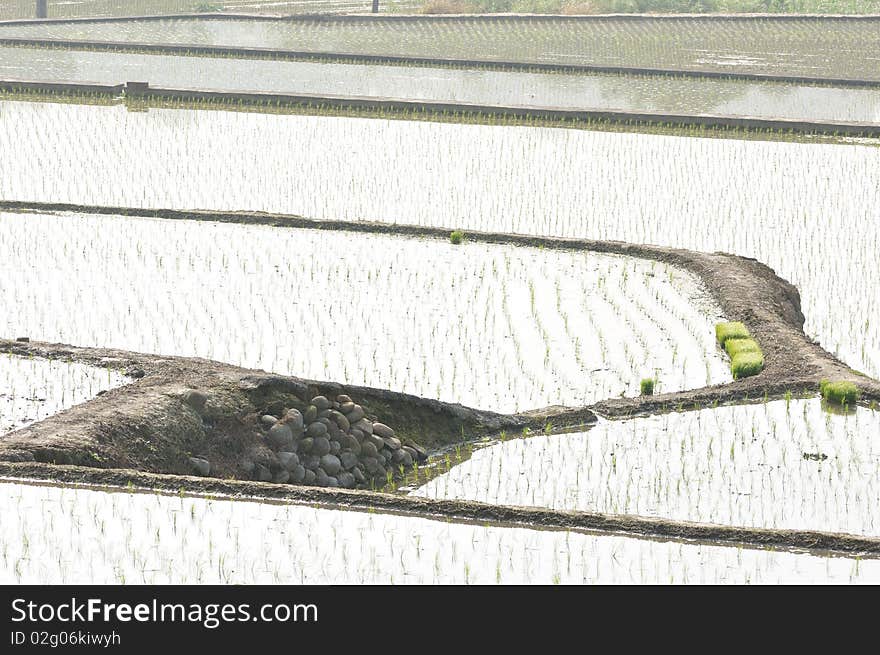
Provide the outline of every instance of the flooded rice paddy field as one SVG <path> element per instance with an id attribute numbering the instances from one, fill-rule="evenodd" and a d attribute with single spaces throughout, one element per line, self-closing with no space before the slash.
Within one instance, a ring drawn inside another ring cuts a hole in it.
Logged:
<path id="1" fill-rule="evenodd" d="M 236 92 L 330 95 L 405 99 L 414 101 L 664 113 L 680 115 L 702 114 L 829 121 L 880 123 L 880 88 L 845 88 L 723 79 L 633 75 L 554 73 L 263 60 L 80 51 L 22 47 L 0 47 L 0 79 L 74 83 L 122 84 L 131 81 L 147 82 L 156 87 L 179 89 L 209 89 Z"/>
<path id="2" fill-rule="evenodd" d="M 731 380 L 726 357 L 714 343 L 714 324 L 724 317 L 695 276 L 661 263 L 613 255 L 552 251 L 538 248 L 441 241 L 381 235 L 127 217 L 1 213 L 0 218 L 0 276 L 9 283 L 0 286 L 0 303 L 12 310 L 0 317 L 0 333 L 24 334 L 39 340 L 204 358 L 303 377 L 384 388 L 507 413 L 556 404 L 579 406 L 622 394 L 637 395 L 642 377 L 658 377 L 660 391 L 687 389 Z"/>
<path id="3" fill-rule="evenodd" d="M 29 358 L 0 354 L 0 440 L 4 434 L 23 427 L 93 398 L 99 393 L 125 384 L 129 379 L 116 372 L 75 362 Z M 5 309 L 9 309 L 5 303 L 0 303 Z"/>
<path id="4" fill-rule="evenodd" d="M 414 495 L 433 498 L 471 500 L 494 504 L 634 515 L 746 527 L 825 531 L 880 536 L 880 411 L 861 408 L 849 415 L 836 415 L 825 411 L 819 398 L 725 407 L 616 421 L 602 421 L 587 432 L 511 439 L 475 450 L 470 459 L 414 491 Z"/>
<path id="5" fill-rule="evenodd" d="M 127 110 L 123 107 L 0 101 L 0 199 L 157 208 L 269 211 L 331 220 L 376 221 L 465 229 L 648 243 L 712 252 L 721 250 L 759 259 L 798 287 L 806 317 L 805 332 L 853 368 L 880 377 L 880 296 L 870 291 L 880 284 L 875 245 L 880 239 L 880 186 L 876 183 L 880 157 L 877 141 L 826 143 L 697 138 L 695 131 L 680 136 L 518 126 L 476 125 L 326 116 L 302 116 L 174 109 Z"/>
<path id="6" fill-rule="evenodd" d="M 351 13 L 369 11 L 369 6 L 362 0 L 223 0 L 216 2 L 206 2 L 202 0 L 65 0 L 59 3 L 53 0 L 49 5 L 49 18 L 78 18 L 116 16 L 135 16 L 203 12 L 206 6 L 222 7 L 226 12 L 256 14 Z M 34 0 L 4 0 L 0 7 L 0 20 L 33 18 L 35 14 Z M 380 11 L 394 11 L 414 10 L 422 4 L 419 0 L 383 0 L 380 4 Z"/>
<path id="7" fill-rule="evenodd" d="M 0 512 L 6 518 L 0 536 L 0 583 L 178 584 L 211 583 L 305 584 L 598 583 L 701 584 L 730 583 L 877 583 L 880 579 L 880 560 L 839 557 L 581 533 L 461 524 L 411 517 L 291 505 L 25 485 L 8 480 L 0 484 Z"/>
<path id="8" fill-rule="evenodd" d="M 267 21 L 178 19 L 173 20 L 0 26 L 0 36 L 197 45 L 215 45 L 317 52 L 540 63 L 717 71 L 814 77 L 880 80 L 880 18 L 839 21 L 808 18 L 797 20 L 750 19 L 724 20 L 708 17 L 644 20 L 617 16 L 597 18 L 557 17 L 535 20 L 507 16 L 489 20 L 474 18 L 449 19 L 427 16 L 415 21 L 397 22 L 392 19 Z"/>

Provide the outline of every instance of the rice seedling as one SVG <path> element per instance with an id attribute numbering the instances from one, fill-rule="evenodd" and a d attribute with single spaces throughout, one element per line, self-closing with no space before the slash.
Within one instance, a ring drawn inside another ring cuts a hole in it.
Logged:
<path id="1" fill-rule="evenodd" d="M 114 371 L 72 362 L 0 354 L 0 434 L 18 429 L 93 398 L 100 393 L 125 384 L 130 379 Z"/>
<path id="2" fill-rule="evenodd" d="M 458 245 L 462 243 L 464 239 L 464 234 L 461 230 L 456 230 L 451 232 L 449 237 L 451 244 Z"/>
<path id="3" fill-rule="evenodd" d="M 875 579 L 879 573 L 877 560 L 862 560 L 856 571 L 850 559 L 758 550 L 508 527 L 495 527 L 383 514 L 217 499 L 210 514 L 203 499 L 138 493 L 122 495 L 83 489 L 65 491 L 75 502 L 61 502 L 62 490 L 51 486 L 27 486 L 8 482 L 0 485 L 0 512 L 6 518 L 0 540 L 0 583 L 107 583 L 124 580 L 157 584 L 214 583 L 306 584 L 449 583 L 621 583 L 682 582 L 696 570 L 706 582 L 743 582 L 747 576 L 762 582 L 843 582 Z M 99 524 L 115 504 L 118 519 L 104 524 L 108 537 L 99 537 Z M 178 517 L 177 531 L 172 530 L 173 515 Z M 171 511 L 182 502 L 184 512 Z"/>
<path id="4" fill-rule="evenodd" d="M 640 395 L 646 396 L 654 394 L 655 380 L 652 378 L 643 378 L 640 382 Z"/>
<path id="5" fill-rule="evenodd" d="M 851 406 L 859 401 L 861 394 L 858 386 L 851 382 L 845 381 L 830 381 L 824 380 L 820 382 L 820 392 L 823 398 L 828 401 L 840 405 L 847 405 Z"/>
<path id="6" fill-rule="evenodd" d="M 740 322 L 725 322 L 716 324 L 715 328 L 716 338 L 719 344 L 724 347 L 729 339 L 749 339 L 751 336 L 744 324 Z"/>
<path id="7" fill-rule="evenodd" d="M 528 439 L 508 439 L 477 450 L 470 459 L 411 493 L 418 496 L 471 500 L 494 504 L 654 516 L 682 520 L 766 528 L 816 530 L 873 535 L 880 529 L 880 505 L 862 500 L 880 497 L 880 448 L 875 437 L 880 427 L 880 413 L 861 408 L 856 414 L 827 414 L 818 398 L 719 407 L 626 420 L 603 421 L 583 434 L 565 434 L 564 438 L 535 435 Z M 828 459 L 804 459 L 803 453 L 824 453 Z"/>
<path id="8" fill-rule="evenodd" d="M 662 374 L 666 390 L 692 388 L 731 379 L 722 355 L 709 335 L 720 310 L 692 275 L 653 263 L 619 256 L 543 250 L 499 244 L 468 243 L 467 248 L 418 238 L 197 222 L 79 215 L 49 216 L 0 213 L 0 250 L 6 254 L 2 269 L 10 284 L 0 287 L 0 303 L 15 310 L 0 315 L 0 332 L 25 333 L 43 340 L 206 358 L 293 375 L 391 389 L 498 411 L 514 411 L 555 404 L 581 405 L 622 393 L 636 395 L 640 373 Z M 298 289 L 291 302 L 276 302 L 275 289 Z M 319 253 L 333 251 L 334 257 L 290 257 L 290 252 Z M 382 318 L 363 321 L 366 307 L 376 307 Z M 581 336 L 578 355 L 570 334 Z M 350 302 L 328 302 L 328 297 L 357 299 Z M 81 303 L 92 307 L 89 312 L 77 311 Z M 663 275 L 647 275 L 652 268 Z"/>
<path id="9" fill-rule="evenodd" d="M 813 19 L 745 21 L 722 21 L 696 18 L 686 22 L 614 20 L 586 21 L 563 17 L 538 22 L 510 17 L 489 23 L 464 19 L 452 21 L 426 18 L 408 23 L 408 29 L 402 32 L 394 23 L 378 21 L 369 24 L 326 20 L 264 21 L 256 31 L 251 22 L 232 18 L 213 22 L 209 31 L 199 19 L 39 25 L 12 25 L 0 27 L 0 35 L 88 40 L 272 48 L 292 48 L 307 52 L 339 52 L 363 55 L 387 55 L 544 63 L 581 64 L 762 73 L 879 79 L 870 56 L 880 48 L 876 21 L 825 21 Z M 296 3 L 302 11 L 314 10 L 314 3 Z M 65 12 L 85 10 L 74 4 L 62 6 Z M 234 7 L 235 0 L 226 0 L 225 7 Z"/>
<path id="10" fill-rule="evenodd" d="M 848 144 L 794 143 L 699 138 L 704 131 L 681 131 L 678 136 L 357 119 L 163 109 L 135 114 L 119 107 L 3 102 L 0 106 L 0 199 L 69 202 L 128 206 L 277 211 L 328 219 L 377 220 L 438 226 L 454 230 L 486 230 L 654 243 L 705 251 L 725 251 L 758 258 L 799 287 L 806 316 L 805 332 L 850 365 L 872 376 L 880 376 L 880 321 L 870 320 L 880 312 L 880 296 L 858 291 L 844 297 L 835 292 L 831 279 L 863 280 L 866 289 L 880 282 L 871 245 L 880 238 L 880 227 L 870 210 L 880 204 L 880 190 L 869 182 L 880 163 L 880 150 L 869 141 Z M 720 220 L 755 228 L 734 231 L 711 229 Z M 143 143 L 137 156 L 121 143 Z M 856 241 L 845 236 L 858 228 L 865 237 Z M 172 128 L 179 137 L 171 141 L 161 136 Z M 31 153 L 26 158 L 10 156 L 19 150 Z M 834 226 L 822 218 L 829 215 L 837 216 Z M 761 240 L 751 237 L 766 225 Z M 343 159 L 327 153 L 348 152 Z M 656 198 L 656 188 L 669 190 Z M 850 323 L 867 329 L 849 330 Z"/>
<path id="11" fill-rule="evenodd" d="M 179 50 L 166 54 L 125 51 L 94 51 L 51 48 L 52 56 L 47 58 L 45 46 L 0 46 L 0 54 L 11 77 L 75 83 L 70 70 L 88 70 L 88 83 L 120 84 L 134 78 L 149 79 L 153 87 L 175 89 L 202 87 L 233 92 L 334 95 L 344 89 L 346 96 L 373 97 L 381 87 L 381 96 L 429 102 L 450 102 L 497 106 L 549 106 L 561 108 L 685 114 L 746 115 L 754 117 L 863 122 L 873 122 L 880 108 L 880 91 L 869 88 L 842 88 L 729 79 L 650 75 L 594 74 L 503 70 L 477 74 L 472 69 L 407 67 L 383 64 L 274 60 L 220 56 L 193 56 Z"/>
<path id="12" fill-rule="evenodd" d="M 740 379 L 751 376 L 756 375 L 762 371 L 764 367 L 764 358 L 762 352 L 741 352 L 731 359 L 731 369 L 734 379 Z"/>

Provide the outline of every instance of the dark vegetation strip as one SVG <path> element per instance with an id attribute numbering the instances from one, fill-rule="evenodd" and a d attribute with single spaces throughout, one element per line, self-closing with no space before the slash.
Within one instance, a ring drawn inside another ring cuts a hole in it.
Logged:
<path id="1" fill-rule="evenodd" d="M 123 54 L 159 54 L 169 56 L 190 56 L 282 61 L 306 61 L 332 63 L 368 64 L 505 71 L 621 75 L 750 81 L 754 82 L 858 88 L 880 88 L 880 80 L 800 76 L 691 69 L 675 69 L 538 62 L 426 57 L 407 55 L 386 55 L 295 50 L 214 45 L 190 45 L 80 40 L 44 39 L 24 37 L 0 37 L 0 46 L 15 47 L 29 47 Z"/>
<path id="2" fill-rule="evenodd" d="M 747 545 L 759 548 L 807 551 L 819 554 L 835 554 L 880 557 L 880 538 L 815 531 L 735 527 L 634 516 L 493 505 L 470 501 L 440 500 L 356 490 L 332 489 L 148 473 L 130 470 L 100 469 L 63 465 L 0 462 L 0 475 L 16 478 L 44 480 L 76 484 L 109 486 L 133 491 L 137 489 L 228 497 L 241 500 L 267 499 L 347 510 L 378 511 L 434 520 L 445 520 L 500 526 L 600 532 L 612 536 L 648 537 L 688 542 L 710 542 L 714 544 Z"/>

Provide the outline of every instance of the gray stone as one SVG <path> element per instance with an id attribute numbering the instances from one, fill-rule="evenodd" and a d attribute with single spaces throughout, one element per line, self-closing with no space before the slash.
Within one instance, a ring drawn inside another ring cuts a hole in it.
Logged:
<path id="1" fill-rule="evenodd" d="M 410 454 L 412 460 L 414 461 L 418 459 L 418 454 L 416 450 L 410 446 L 406 445 L 402 447 L 403 448 L 401 449 Z"/>
<path id="2" fill-rule="evenodd" d="M 364 435 L 364 433 L 358 429 L 354 428 L 352 428 L 349 433 L 357 439 L 359 443 L 363 441 Z"/>
<path id="3" fill-rule="evenodd" d="M 344 401 L 346 402 L 341 402 L 339 410 L 344 414 L 348 414 L 352 412 L 356 406 L 352 401 Z"/>
<path id="4" fill-rule="evenodd" d="M 362 458 L 371 458 L 375 459 L 378 455 L 378 451 L 375 445 L 370 441 L 365 440 L 361 445 L 361 454 Z"/>
<path id="5" fill-rule="evenodd" d="M 312 454 L 321 457 L 329 453 L 330 453 L 330 444 L 329 440 L 325 437 L 318 437 L 314 439 L 314 444 L 312 450 Z"/>
<path id="6" fill-rule="evenodd" d="M 327 482 L 326 486 L 336 488 L 340 486 L 339 481 L 338 483 L 338 478 L 334 476 L 328 476 L 327 478 Z"/>
<path id="7" fill-rule="evenodd" d="M 381 437 L 386 438 L 393 438 L 395 435 L 394 431 L 389 427 L 382 423 L 377 422 L 372 424 L 373 433 Z"/>
<path id="8" fill-rule="evenodd" d="M 399 463 L 403 461 L 406 452 L 401 449 L 392 451 L 391 461 L 395 463 Z"/>
<path id="9" fill-rule="evenodd" d="M 298 438 L 302 436 L 304 429 L 304 419 L 302 413 L 298 410 L 294 408 L 290 408 L 284 415 L 284 422 L 290 427 L 294 434 L 295 438 Z"/>
<path id="10" fill-rule="evenodd" d="M 303 484 L 308 485 L 314 485 L 316 478 L 316 472 L 307 469 L 304 475 Z"/>
<path id="11" fill-rule="evenodd" d="M 365 434 L 373 434 L 374 431 L 372 422 L 362 417 L 361 419 L 353 423 L 353 427 L 357 428 Z"/>
<path id="12" fill-rule="evenodd" d="M 352 475 L 353 475 L 357 483 L 362 484 L 366 482 L 366 478 L 363 473 L 363 472 L 359 467 L 355 467 L 352 471 Z"/>
<path id="13" fill-rule="evenodd" d="M 346 452 L 348 451 L 340 453 L 339 458 L 340 462 L 343 469 L 348 470 L 352 469 L 357 465 L 358 461 L 357 455 L 352 452 Z"/>
<path id="14" fill-rule="evenodd" d="M 317 419 L 318 415 L 318 409 L 314 405 L 310 405 L 304 414 L 304 423 L 307 424 L 311 423 Z"/>
<path id="15" fill-rule="evenodd" d="M 323 487 L 328 486 L 329 478 L 325 471 L 320 468 L 315 471 L 315 484 Z"/>
<path id="16" fill-rule="evenodd" d="M 375 446 L 378 451 L 385 447 L 385 441 L 380 437 L 376 435 L 369 434 L 364 436 L 364 443 L 370 442 Z"/>
<path id="17" fill-rule="evenodd" d="M 299 442 L 298 450 L 303 453 L 310 453 L 314 446 L 314 439 L 310 437 L 306 437 Z"/>
<path id="18" fill-rule="evenodd" d="M 340 486 L 344 488 L 353 488 L 355 485 L 355 478 L 353 474 L 346 471 L 340 473 L 337 477 Z"/>
<path id="19" fill-rule="evenodd" d="M 260 481 L 267 482 L 271 481 L 273 477 L 269 469 L 261 464 L 257 464 L 255 468 L 255 475 L 256 479 Z"/>
<path id="20" fill-rule="evenodd" d="M 248 459 L 241 460 L 240 466 L 243 472 L 249 475 L 253 473 L 255 469 L 256 465 L 252 460 Z"/>
<path id="21" fill-rule="evenodd" d="M 413 465 L 413 457 L 406 451 L 400 450 L 402 451 L 394 451 L 397 452 L 403 452 L 403 457 L 402 462 L 405 468 L 411 468 Z"/>
<path id="22" fill-rule="evenodd" d="M 344 414 L 337 411 L 332 411 L 329 417 L 336 425 L 340 430 L 344 431 L 348 431 L 351 427 L 350 423 Z"/>
<path id="23" fill-rule="evenodd" d="M 263 415 L 260 419 L 262 425 L 267 429 L 272 428 L 278 420 L 277 418 L 271 415 Z"/>
<path id="24" fill-rule="evenodd" d="M 407 446 L 411 448 L 415 453 L 414 458 L 420 461 L 428 461 L 428 453 L 426 449 L 417 444 L 413 443 L 408 443 Z"/>
<path id="25" fill-rule="evenodd" d="M 203 458 L 191 457 L 190 456 L 189 461 L 194 471 L 199 475 L 204 476 L 210 475 L 211 469 L 211 465 L 209 461 Z"/>
<path id="26" fill-rule="evenodd" d="M 294 467 L 299 465 L 300 461 L 298 455 L 292 452 L 278 452 L 278 458 L 280 463 L 283 468 L 288 471 L 292 471 Z"/>
<path id="27" fill-rule="evenodd" d="M 361 459 L 361 463 L 368 474 L 375 475 L 381 470 L 384 475 L 384 470 L 380 464 L 377 458 L 373 457 L 365 457 Z"/>
<path id="28" fill-rule="evenodd" d="M 353 409 L 349 412 L 344 412 L 350 423 L 354 424 L 358 421 L 364 418 L 365 414 L 363 408 L 359 405 L 354 405 Z"/>
<path id="29" fill-rule="evenodd" d="M 324 419 L 329 418 L 330 414 L 333 410 L 331 409 L 326 409 L 324 410 L 319 410 L 318 415 L 318 419 Z"/>
<path id="30" fill-rule="evenodd" d="M 341 394 L 336 397 L 336 401 L 341 404 L 340 405 L 344 403 L 348 403 L 352 402 L 352 399 L 347 395 Z"/>
<path id="31" fill-rule="evenodd" d="M 292 444 L 294 440 L 292 431 L 290 427 L 280 422 L 274 425 L 267 433 L 267 438 L 271 446 L 276 449 L 276 450 Z"/>
<path id="32" fill-rule="evenodd" d="M 384 443 L 386 447 L 392 450 L 396 450 L 400 449 L 402 445 L 399 439 L 393 437 L 388 438 L 384 438 Z"/>
<path id="33" fill-rule="evenodd" d="M 308 470 L 315 471 L 319 466 L 320 462 L 320 458 L 316 456 L 312 455 L 307 455 L 301 459 L 301 464 Z"/>
<path id="34" fill-rule="evenodd" d="M 304 481 L 306 473 L 306 469 L 301 465 L 296 465 L 291 472 L 291 481 L 295 483 L 300 484 Z"/>
<path id="35" fill-rule="evenodd" d="M 308 425 L 307 434 L 312 437 L 321 437 L 327 433 L 327 426 L 322 423 L 316 421 Z"/>
<path id="36" fill-rule="evenodd" d="M 282 470 L 274 476 L 272 481 L 279 484 L 286 483 L 290 480 L 290 472 L 286 470 Z"/>
<path id="37" fill-rule="evenodd" d="M 198 390 L 190 389 L 185 392 L 182 397 L 183 401 L 199 414 L 200 414 L 204 411 L 207 400 L 207 394 Z"/>
<path id="38" fill-rule="evenodd" d="M 342 469 L 342 465 L 339 458 L 332 454 L 328 454 L 320 457 L 320 467 L 330 476 L 336 476 Z"/>
<path id="39" fill-rule="evenodd" d="M 339 441 L 335 440 L 330 440 L 330 453 L 336 455 L 341 451 L 341 445 Z"/>
<path id="40" fill-rule="evenodd" d="M 354 436 L 350 435 L 345 435 L 341 442 L 342 448 L 349 450 L 356 455 L 360 454 L 361 450 L 361 444 Z"/>
<path id="41" fill-rule="evenodd" d="M 330 401 L 323 395 L 315 396 L 311 401 L 312 406 L 313 405 L 320 411 L 330 409 L 331 405 Z"/>

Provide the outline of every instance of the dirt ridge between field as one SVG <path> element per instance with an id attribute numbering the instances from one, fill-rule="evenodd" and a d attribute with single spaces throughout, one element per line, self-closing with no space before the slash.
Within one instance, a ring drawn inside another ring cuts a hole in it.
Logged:
<path id="1" fill-rule="evenodd" d="M 108 94 L 118 98 L 120 88 L 125 101 L 178 101 L 226 104 L 235 103 L 259 106 L 322 107 L 341 111 L 388 112 L 410 118 L 422 114 L 428 117 L 457 116 L 463 118 L 479 116 L 492 120 L 500 119 L 547 122 L 552 125 L 588 125 L 595 123 L 629 125 L 683 127 L 688 126 L 711 130 L 743 130 L 747 132 L 773 132 L 781 134 L 803 134 L 868 138 L 880 136 L 880 123 L 770 118 L 700 114 L 671 114 L 659 112 L 576 109 L 520 105 L 487 105 L 474 103 L 425 101 L 382 97 L 268 93 L 213 90 L 171 89 L 151 86 L 147 83 L 133 82 L 111 85 L 45 82 L 22 80 L 0 80 L 0 91 L 12 92 L 31 91 L 47 93 L 73 93 Z"/>
<path id="2" fill-rule="evenodd" d="M 41 480 L 92 487 L 99 486 L 121 492 L 138 492 L 192 495 L 243 501 L 274 501 L 352 511 L 376 511 L 434 520 L 446 520 L 491 526 L 585 531 L 617 536 L 703 543 L 724 546 L 748 546 L 764 549 L 781 549 L 820 554 L 880 557 L 880 537 L 806 530 L 779 529 L 728 526 L 639 516 L 486 504 L 474 501 L 434 499 L 358 490 L 331 489 L 234 480 L 155 474 L 129 470 L 116 470 L 28 463 L 8 463 L 0 461 L 0 483 L 22 480 Z"/>

